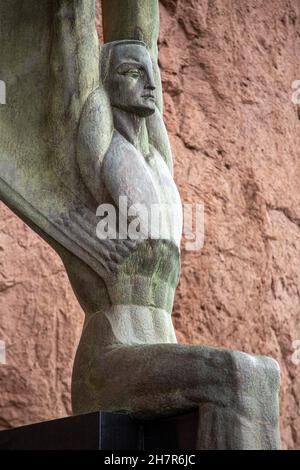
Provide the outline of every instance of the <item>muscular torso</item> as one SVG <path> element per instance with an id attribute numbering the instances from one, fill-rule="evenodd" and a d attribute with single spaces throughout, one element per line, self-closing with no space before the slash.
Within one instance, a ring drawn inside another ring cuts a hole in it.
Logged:
<path id="1" fill-rule="evenodd" d="M 64 261 L 74 290 L 88 318 L 95 312 L 104 312 L 105 321 L 110 323 L 111 334 L 122 343 L 128 341 L 128 336 L 134 338 L 134 342 L 174 342 L 175 338 L 170 317 L 173 305 L 175 289 L 178 282 L 180 266 L 179 250 L 182 220 L 180 197 L 169 169 L 163 159 L 152 146 L 148 155 L 144 156 L 135 149 L 125 138 L 115 131 L 108 151 L 104 159 L 101 175 L 102 194 L 100 203 L 109 203 L 114 205 L 118 214 L 120 196 L 126 196 L 129 207 L 137 203 L 142 204 L 150 212 L 153 205 L 160 208 L 164 222 L 164 232 L 156 239 L 139 240 L 126 256 L 114 264 L 114 268 L 105 279 L 101 279 L 96 273 L 79 260 L 69 262 L 65 257 Z M 122 333 L 129 328 L 129 332 Z"/>
<path id="2" fill-rule="evenodd" d="M 129 207 L 140 203 L 149 215 L 159 207 L 163 224 L 159 234 L 149 237 L 154 238 L 167 239 L 179 248 L 180 244 L 182 224 L 182 213 L 180 197 L 169 168 L 162 157 L 153 146 L 149 146 L 149 153 L 144 156 L 122 136 L 116 131 L 114 131 L 112 142 L 103 162 L 103 169 L 101 175 L 103 191 L 101 199 L 101 203 L 111 202 L 113 200 L 117 210 L 119 206 L 119 198 L 125 196 Z M 155 220 L 150 216 L 150 223 Z"/>

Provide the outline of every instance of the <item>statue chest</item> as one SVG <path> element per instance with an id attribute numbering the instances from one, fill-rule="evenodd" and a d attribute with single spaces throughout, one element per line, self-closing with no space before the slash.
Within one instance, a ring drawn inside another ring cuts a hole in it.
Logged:
<path id="1" fill-rule="evenodd" d="M 155 149 L 151 147 L 151 152 L 145 159 L 146 170 L 149 176 L 148 180 L 148 184 L 151 185 L 156 196 L 156 202 L 149 203 L 150 211 L 150 222 L 155 233 L 159 219 L 159 238 L 171 240 L 178 246 L 180 245 L 182 230 L 182 206 L 180 196 L 172 175 L 168 167 L 163 159 Z"/>
<path id="2" fill-rule="evenodd" d="M 118 134 L 115 134 L 104 164 L 105 183 L 106 193 L 103 198 L 103 202 L 113 202 L 118 210 L 124 214 L 128 223 L 133 217 L 141 220 L 142 232 L 146 234 L 145 238 L 169 240 L 179 248 L 182 231 L 182 209 L 180 196 L 170 171 L 161 155 L 152 146 L 148 155 L 144 156 L 134 147 Z M 137 226 L 136 220 L 131 223 L 132 228 Z"/>

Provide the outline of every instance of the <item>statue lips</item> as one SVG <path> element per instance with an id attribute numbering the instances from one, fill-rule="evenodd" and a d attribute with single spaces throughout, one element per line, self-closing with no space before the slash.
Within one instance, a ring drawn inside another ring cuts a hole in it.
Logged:
<path id="1" fill-rule="evenodd" d="M 147 95 L 142 95 L 142 98 L 144 98 L 148 100 L 155 101 L 155 96 L 152 94 L 145 94 Z"/>

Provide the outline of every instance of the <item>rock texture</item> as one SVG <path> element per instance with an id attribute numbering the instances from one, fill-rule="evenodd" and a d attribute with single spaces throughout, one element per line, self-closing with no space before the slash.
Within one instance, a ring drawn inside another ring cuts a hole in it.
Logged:
<path id="1" fill-rule="evenodd" d="M 1 204 L 0 211 L 0 337 L 6 344 L 6 365 L 0 365 L 0 428 L 8 428 L 65 415 L 71 414 L 70 393 L 72 364 L 80 334 L 83 320 L 83 314 L 78 306 L 61 262 L 54 252 L 22 222 Z"/>
<path id="2" fill-rule="evenodd" d="M 164 88 L 165 118 L 171 139 L 175 161 L 175 177 L 184 202 L 205 203 L 205 247 L 199 252 L 189 252 L 182 243 L 182 275 L 177 294 L 174 318 L 179 340 L 183 342 L 224 346 L 255 353 L 270 354 L 279 361 L 282 371 L 282 386 L 281 399 L 283 444 L 285 448 L 300 448 L 300 366 L 291 362 L 292 342 L 300 338 L 300 266 L 298 260 L 300 249 L 300 163 L 299 159 L 300 137 L 299 109 L 292 102 L 292 82 L 300 78 L 300 6 L 298 0 L 236 0 L 161 0 L 160 63 Z M 0 339 L 6 341 L 7 365 L 0 365 L 0 428 L 7 428 L 70 414 L 70 378 L 73 359 L 82 326 L 83 315 L 71 290 L 61 262 L 52 250 L 2 205 L 0 211 Z"/>

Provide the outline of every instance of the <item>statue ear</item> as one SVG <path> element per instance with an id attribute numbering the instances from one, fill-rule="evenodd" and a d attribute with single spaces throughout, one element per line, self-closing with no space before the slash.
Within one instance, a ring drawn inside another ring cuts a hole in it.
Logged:
<path id="1" fill-rule="evenodd" d="M 86 186 L 97 202 L 99 201 L 101 190 L 101 180 L 100 175 L 102 162 L 111 142 L 113 130 L 113 121 L 110 103 L 107 93 L 103 87 L 96 89 L 88 98 L 83 108 L 79 124 L 77 140 L 77 150 L 76 154 L 81 176 Z"/>

